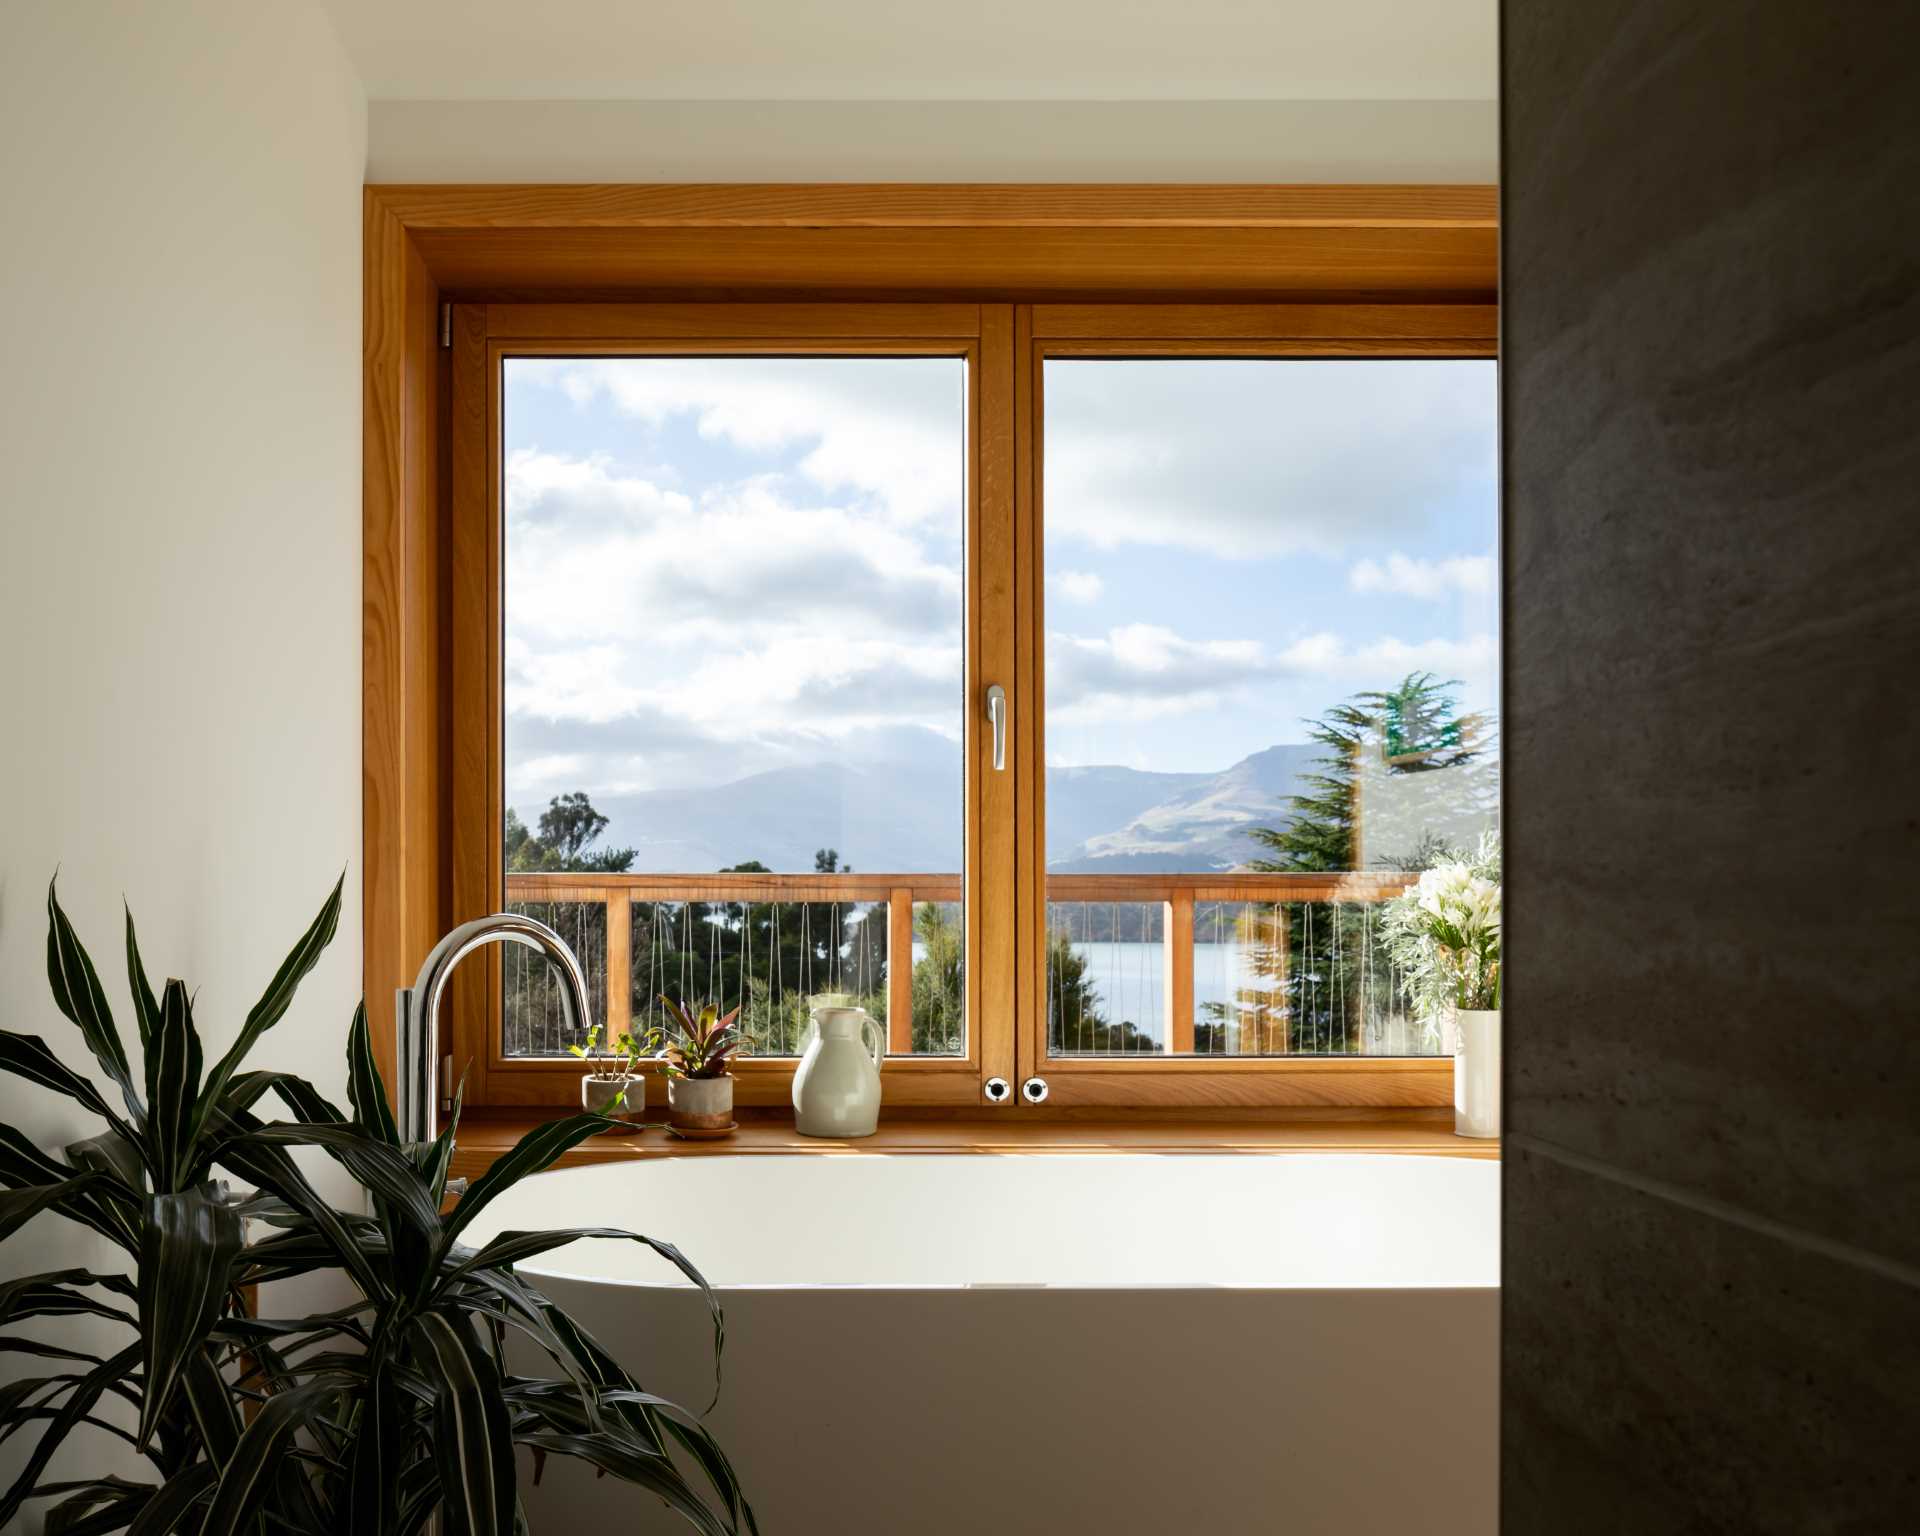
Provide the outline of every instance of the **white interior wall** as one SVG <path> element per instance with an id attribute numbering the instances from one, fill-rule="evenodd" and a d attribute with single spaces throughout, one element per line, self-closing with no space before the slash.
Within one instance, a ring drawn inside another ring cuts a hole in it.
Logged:
<path id="1" fill-rule="evenodd" d="M 1497 104 L 1490 100 L 1379 100 L 1090 101 L 635 101 L 375 100 L 370 109 L 368 179 L 377 182 L 1025 181 L 1030 182 L 1492 182 L 1498 178 Z"/>
<path id="2" fill-rule="evenodd" d="M 52 1006 L 44 961 L 46 882 L 58 866 L 62 900 L 89 945 L 129 1041 L 134 1041 L 123 958 L 121 897 L 134 909 L 148 967 L 199 986 L 195 1018 L 211 1052 L 221 1050 L 344 866 L 348 877 L 340 936 L 258 1058 L 344 1093 L 343 1032 L 359 993 L 360 711 L 360 196 L 365 154 L 365 99 L 323 13 L 309 0 L 9 0 L 0 62 L 0 331 L 7 343 L 0 383 L 0 732 L 0 1027 L 43 1036 L 73 1064 L 93 1067 L 75 1030 Z M 0 1274 L 112 1261 L 107 1245 L 54 1217 L 8 1240 Z M 0 1116 L 50 1148 L 99 1130 L 75 1105 L 0 1077 Z M 0 1476 L 11 1482 L 30 1435 L 0 1449 Z M 98 1440 L 68 1468 L 101 1465 Z"/>

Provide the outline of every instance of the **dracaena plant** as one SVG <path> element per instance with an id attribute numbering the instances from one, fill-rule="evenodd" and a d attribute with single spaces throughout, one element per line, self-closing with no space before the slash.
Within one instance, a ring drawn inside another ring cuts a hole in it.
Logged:
<path id="1" fill-rule="evenodd" d="M 616 1228 L 503 1233 L 475 1250 L 461 1236 L 497 1196 L 607 1125 L 584 1114 L 537 1127 L 445 1210 L 454 1125 L 431 1143 L 402 1145 L 372 1055 L 364 1006 L 347 1035 L 349 1112 L 343 1113 L 296 1075 L 242 1068 L 259 1039 L 280 1020 L 336 929 L 341 893 L 338 884 L 221 1057 L 208 1066 L 186 986 L 172 979 L 154 994 L 128 917 L 124 944 L 141 1060 L 130 1061 L 94 966 L 49 888 L 48 970 L 57 1007 L 79 1031 L 119 1106 L 38 1037 L 0 1031 L 0 1068 L 77 1101 L 105 1127 L 54 1158 L 0 1123 L 0 1241 L 33 1220 L 57 1214 L 89 1227 L 125 1256 L 125 1272 L 67 1269 L 0 1280 L 0 1350 L 48 1362 L 48 1372 L 0 1387 L 0 1440 L 39 1429 L 22 1471 L 0 1498 L 0 1529 L 29 1497 L 57 1496 L 47 1528 L 74 1536 L 103 1532 L 411 1536 L 436 1515 L 458 1536 L 512 1536 L 523 1530 L 515 1447 L 581 1459 L 660 1498 L 706 1536 L 756 1530 L 726 1455 L 693 1415 L 654 1395 L 513 1266 L 583 1236 L 641 1243 L 699 1284 L 712 1311 L 717 1392 L 721 1312 L 697 1270 L 670 1244 Z M 51 1456 L 81 1426 L 127 1440 L 147 1465 L 145 1477 L 42 1482 Z M 304 1318 L 250 1315 L 246 1287 L 316 1272 L 338 1272 L 350 1301 Z M 103 1356 L 22 1335 L 20 1324 L 83 1315 L 125 1332 L 122 1346 Z M 289 1154 L 294 1146 L 322 1147 L 365 1192 L 366 1212 L 338 1209 L 323 1198 Z M 293 1118 L 267 1123 L 254 1110 L 270 1092 Z M 520 1374 L 527 1358 L 558 1374 Z M 251 1189 L 236 1197 L 223 1174 Z"/>
<path id="2" fill-rule="evenodd" d="M 677 1003 L 663 994 L 659 999 L 668 1020 L 664 1046 L 658 1057 L 664 1075 L 694 1079 L 715 1079 L 726 1075 L 733 1057 L 746 1051 L 746 1043 L 737 1027 L 740 1008 L 721 1016 L 716 1005 L 708 1003 L 696 1011 L 684 1003 Z"/>

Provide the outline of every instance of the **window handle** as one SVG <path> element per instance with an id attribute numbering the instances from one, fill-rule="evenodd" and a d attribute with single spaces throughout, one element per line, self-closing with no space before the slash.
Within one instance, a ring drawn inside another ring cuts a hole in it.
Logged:
<path id="1" fill-rule="evenodd" d="M 986 694 L 987 712 L 993 734 L 993 767 L 995 771 L 1004 771 L 1006 763 L 1006 737 L 1008 714 L 1008 702 L 1005 688 L 997 683 L 989 687 Z"/>

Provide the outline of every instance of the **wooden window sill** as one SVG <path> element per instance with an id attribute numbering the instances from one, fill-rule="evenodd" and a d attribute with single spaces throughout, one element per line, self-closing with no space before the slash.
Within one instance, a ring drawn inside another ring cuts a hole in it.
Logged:
<path id="1" fill-rule="evenodd" d="M 1052 1153 L 1245 1154 L 1326 1153 L 1395 1154 L 1498 1159 L 1500 1142 L 1455 1136 L 1451 1111 L 1412 1110 L 1328 1118 L 1299 1116 L 1247 1122 L 1160 1120 L 1012 1120 L 1008 1121 L 950 1118 L 884 1118 L 876 1135 L 852 1141 L 801 1136 L 785 1113 L 742 1111 L 737 1133 L 715 1141 L 684 1141 L 659 1128 L 597 1137 L 563 1156 L 561 1166 L 680 1156 L 795 1154 L 982 1154 L 1027 1155 Z M 483 1173 L 496 1157 L 547 1116 L 529 1113 L 474 1115 L 462 1119 L 453 1162 L 454 1175 L 471 1178 Z"/>

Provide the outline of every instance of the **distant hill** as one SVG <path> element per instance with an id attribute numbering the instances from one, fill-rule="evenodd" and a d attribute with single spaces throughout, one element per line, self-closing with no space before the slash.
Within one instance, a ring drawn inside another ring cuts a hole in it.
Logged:
<path id="1" fill-rule="evenodd" d="M 610 822 L 601 844 L 639 848 L 635 869 L 656 873 L 704 873 L 754 859 L 785 873 L 810 871 L 816 848 L 832 847 L 859 872 L 943 873 L 959 870 L 963 845 L 961 763 L 952 745 L 928 731 L 925 741 L 869 765 L 818 764 L 781 769 L 707 787 L 593 797 Z M 1247 830 L 1286 822 L 1288 801 L 1318 748 L 1303 744 L 1269 747 L 1218 773 L 1152 773 L 1114 766 L 1067 767 L 1048 770 L 1049 869 L 1073 873 L 1195 871 L 1231 868 L 1258 854 Z"/>
<path id="2" fill-rule="evenodd" d="M 1068 845 L 1055 836 L 1056 807 L 1073 805 L 1080 788 L 1068 773 L 1124 773 L 1119 769 L 1069 770 L 1049 774 L 1049 870 L 1064 873 L 1194 872 L 1237 867 L 1264 851 L 1249 836 L 1250 829 L 1283 826 L 1290 818 L 1290 802 L 1320 748 L 1305 743 L 1267 748 L 1214 775 L 1170 776 L 1193 780 L 1145 806 L 1123 822 Z"/>

